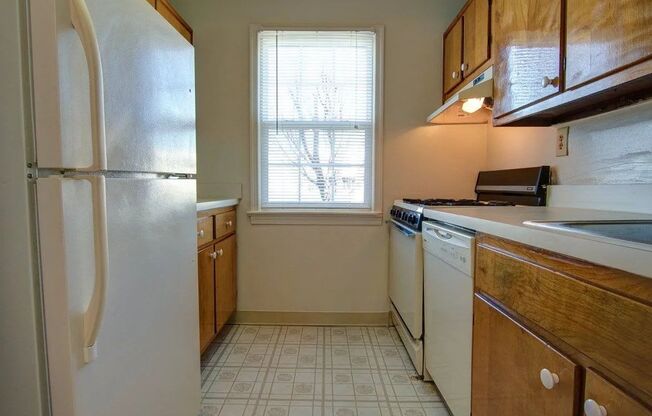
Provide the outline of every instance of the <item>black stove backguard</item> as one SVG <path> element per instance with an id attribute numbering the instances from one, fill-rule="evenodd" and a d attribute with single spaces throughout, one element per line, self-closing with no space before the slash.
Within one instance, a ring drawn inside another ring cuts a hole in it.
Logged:
<path id="1" fill-rule="evenodd" d="M 537 167 L 505 170 L 485 171 L 479 173 L 478 176 L 475 189 L 478 201 L 504 201 L 511 202 L 518 205 L 541 206 L 546 206 L 547 188 L 550 183 L 551 175 L 549 166 L 541 166 Z"/>

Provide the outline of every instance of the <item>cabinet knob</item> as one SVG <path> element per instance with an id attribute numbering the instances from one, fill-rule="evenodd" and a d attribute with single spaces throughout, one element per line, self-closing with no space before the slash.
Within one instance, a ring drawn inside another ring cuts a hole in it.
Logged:
<path id="1" fill-rule="evenodd" d="M 460 74 L 456 71 L 453 71 L 451 75 L 452 79 L 457 79 L 459 75 Z"/>
<path id="2" fill-rule="evenodd" d="M 221 248 L 217 250 L 215 254 L 216 254 L 216 258 L 218 256 L 222 256 L 223 254 L 223 248 L 222 250 Z"/>
<path id="3" fill-rule="evenodd" d="M 545 368 L 540 371 L 540 379 L 544 387 L 549 390 L 554 389 L 555 385 L 559 383 L 559 379 L 558 375 Z"/>
<path id="4" fill-rule="evenodd" d="M 213 252 L 208 255 L 213 259 L 216 259 L 218 255 L 217 252 Z"/>
<path id="5" fill-rule="evenodd" d="M 586 416 L 607 416 L 607 412 L 606 407 L 599 405 L 595 400 L 589 399 L 584 402 L 584 411 Z"/>
<path id="6" fill-rule="evenodd" d="M 197 236 L 201 238 L 202 237 L 204 237 L 205 232 L 203 231 L 205 230 L 201 229 L 197 232 Z"/>
<path id="7" fill-rule="evenodd" d="M 544 76 L 542 80 L 542 87 L 545 88 L 552 85 L 553 87 L 557 87 L 559 84 L 559 77 L 549 78 L 551 77 L 545 76 Z"/>
<path id="8" fill-rule="evenodd" d="M 463 72 L 469 69 L 469 65 L 466 63 L 462 63 L 461 66 L 461 71 Z"/>
<path id="9" fill-rule="evenodd" d="M 226 227 L 228 228 L 232 227 L 233 223 L 230 219 L 229 221 L 226 222 Z"/>

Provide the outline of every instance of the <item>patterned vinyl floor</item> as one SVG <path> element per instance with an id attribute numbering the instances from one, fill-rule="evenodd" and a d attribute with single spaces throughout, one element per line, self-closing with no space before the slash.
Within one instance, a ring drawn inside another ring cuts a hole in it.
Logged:
<path id="1" fill-rule="evenodd" d="M 202 405 L 201 416 L 449 416 L 432 383 L 420 381 L 394 328 L 372 327 L 230 326 L 224 330 L 219 339 L 209 347 L 202 360 Z"/>

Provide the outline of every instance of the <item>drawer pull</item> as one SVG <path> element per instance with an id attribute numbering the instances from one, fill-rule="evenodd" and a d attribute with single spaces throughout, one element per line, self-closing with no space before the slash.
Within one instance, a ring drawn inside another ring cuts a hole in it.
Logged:
<path id="1" fill-rule="evenodd" d="M 229 221 L 226 222 L 226 227 L 228 228 L 232 227 L 233 223 L 230 219 Z"/>
<path id="2" fill-rule="evenodd" d="M 205 234 L 205 233 L 203 229 L 201 229 L 197 232 L 197 236 L 201 238 L 203 238 Z"/>
<path id="3" fill-rule="evenodd" d="M 217 252 L 213 252 L 209 255 L 214 261 L 217 258 L 218 254 Z"/>
<path id="4" fill-rule="evenodd" d="M 545 368 L 540 371 L 540 379 L 544 387 L 549 390 L 553 389 L 559 382 L 559 376 L 556 374 Z"/>
<path id="5" fill-rule="evenodd" d="M 595 401 L 591 399 L 587 399 L 584 404 L 584 411 L 587 416 L 607 416 L 607 411 L 605 407 L 600 405 Z"/>

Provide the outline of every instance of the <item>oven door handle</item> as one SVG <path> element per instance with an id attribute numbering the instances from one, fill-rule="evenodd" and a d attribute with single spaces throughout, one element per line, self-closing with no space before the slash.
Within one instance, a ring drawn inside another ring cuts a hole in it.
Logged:
<path id="1" fill-rule="evenodd" d="M 417 234 L 418 233 L 414 231 L 401 224 L 395 220 L 392 219 L 391 221 L 394 226 L 402 233 L 406 236 L 410 238 L 415 238 Z"/>

